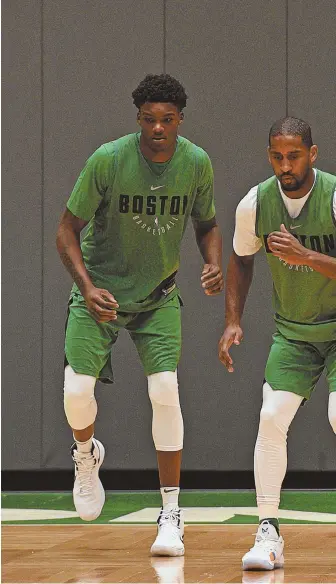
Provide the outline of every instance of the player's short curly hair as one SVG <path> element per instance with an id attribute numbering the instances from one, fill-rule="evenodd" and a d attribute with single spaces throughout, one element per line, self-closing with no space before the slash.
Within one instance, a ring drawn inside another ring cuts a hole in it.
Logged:
<path id="1" fill-rule="evenodd" d="M 184 88 L 179 81 L 168 74 L 162 74 L 156 75 L 152 74 L 148 74 L 140 83 L 136 89 L 132 92 L 133 102 L 138 109 L 146 102 L 159 102 L 172 103 L 181 111 L 186 106 L 187 96 Z"/>
<path id="2" fill-rule="evenodd" d="M 309 149 L 313 144 L 311 132 L 311 129 L 308 123 L 301 119 L 293 117 L 286 117 L 276 121 L 272 126 L 269 133 L 269 144 L 270 146 L 271 138 L 279 135 L 296 136 L 300 136 L 303 142 Z"/>

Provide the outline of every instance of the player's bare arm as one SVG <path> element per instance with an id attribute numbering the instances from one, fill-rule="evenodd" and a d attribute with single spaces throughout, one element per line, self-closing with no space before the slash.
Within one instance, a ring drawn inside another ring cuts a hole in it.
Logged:
<path id="1" fill-rule="evenodd" d="M 202 271 L 201 282 L 205 294 L 211 296 L 219 294 L 223 290 L 224 286 L 222 267 L 222 238 L 215 217 L 207 221 L 199 221 L 192 219 L 198 246 L 205 263 Z"/>
<path id="2" fill-rule="evenodd" d="M 97 288 L 93 285 L 84 263 L 82 253 L 80 246 L 80 234 L 83 228 L 87 225 L 88 221 L 83 220 L 75 216 L 66 208 L 61 218 L 57 233 L 56 242 L 58 251 L 64 265 L 78 286 L 85 300 L 88 309 L 97 322 L 106 322 L 117 319 L 116 310 L 118 305 L 114 297 L 108 290 Z"/>
<path id="3" fill-rule="evenodd" d="M 231 374 L 234 371 L 232 358 L 228 352 L 232 344 L 239 345 L 243 337 L 243 332 L 240 324 L 243 313 L 246 300 L 253 276 L 254 259 L 254 255 L 246 256 L 239 256 L 233 251 L 228 264 L 226 279 L 225 319 L 225 330 L 219 342 L 219 359 Z"/>
<path id="4" fill-rule="evenodd" d="M 286 227 L 282 224 L 280 228 L 282 230 L 271 233 L 268 238 L 268 245 L 273 254 L 283 260 L 290 264 L 297 265 L 306 265 L 319 272 L 330 279 L 336 279 L 336 259 L 321 253 L 310 250 L 303 246 L 292 234 L 287 231 Z"/>

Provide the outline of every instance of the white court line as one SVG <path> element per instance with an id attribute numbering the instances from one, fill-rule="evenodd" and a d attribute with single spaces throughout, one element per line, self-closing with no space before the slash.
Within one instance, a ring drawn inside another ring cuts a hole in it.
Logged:
<path id="1" fill-rule="evenodd" d="M 238 515 L 245 515 L 254 517 L 258 517 L 258 511 L 257 507 L 181 507 L 184 511 L 184 517 L 185 523 L 207 523 L 220 524 L 233 518 Z M 324 523 L 336 523 L 336 514 L 282 509 L 279 512 L 279 519 L 285 519 L 300 520 Z M 131 523 L 145 523 L 149 522 L 156 523 L 160 510 L 159 508 L 149 507 L 109 520 L 110 523 L 120 523 L 124 522 Z"/>
<path id="2" fill-rule="evenodd" d="M 140 527 L 152 527 L 155 525 L 151 523 L 118 523 L 116 522 L 112 524 L 110 522 L 97 524 L 92 524 L 88 522 L 81 524 L 47 523 L 38 523 L 34 524 L 30 523 L 16 523 L 4 522 L 1 526 L 10 527 L 37 527 L 41 526 L 48 527 L 90 527 L 90 528 L 106 526 L 122 528 L 139 526 Z M 191 523 L 183 525 L 185 529 L 191 526 L 201 525 L 204 527 L 211 526 L 232 527 L 254 527 L 259 525 L 259 521 L 245 524 L 241 523 L 199 523 Z M 327 524 L 323 523 L 301 523 L 303 524 L 293 523 L 289 524 L 281 523 L 280 527 L 298 527 L 325 525 L 334 525 L 331 523 Z"/>
<path id="3" fill-rule="evenodd" d="M 237 516 L 247 515 L 256 518 L 256 523 L 258 523 L 258 511 L 257 507 L 183 507 L 186 524 L 196 524 L 221 525 L 225 522 Z M 17 521 L 22 525 L 27 521 L 37 521 L 73 518 L 78 518 L 78 514 L 74 511 L 53 510 L 43 509 L 15 509 L 2 508 L 2 522 L 7 524 Z M 135 525 L 155 524 L 160 510 L 159 508 L 149 507 L 105 521 L 108 523 Z M 336 524 L 336 514 L 281 509 L 279 512 L 279 518 L 300 521 L 306 521 L 322 524 Z M 84 525 L 88 523 L 79 523 L 79 525 Z M 57 525 L 63 525 L 62 522 Z M 101 525 L 106 523 L 98 523 Z"/>

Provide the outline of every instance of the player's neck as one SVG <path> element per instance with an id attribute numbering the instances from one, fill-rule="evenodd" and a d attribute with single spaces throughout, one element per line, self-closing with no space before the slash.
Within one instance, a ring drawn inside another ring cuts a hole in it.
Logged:
<path id="1" fill-rule="evenodd" d="M 306 181 L 305 182 L 298 190 L 294 191 L 285 191 L 282 185 L 282 191 L 285 195 L 286 196 L 291 199 L 299 199 L 304 197 L 309 193 L 313 186 L 315 181 L 315 174 L 313 169 L 310 169 L 310 171 Z"/>
<path id="2" fill-rule="evenodd" d="M 153 151 L 145 142 L 140 135 L 140 150 L 144 157 L 152 162 L 156 162 L 161 163 L 167 162 L 171 159 L 174 154 L 176 147 L 176 142 L 170 147 L 166 151 L 157 152 Z"/>

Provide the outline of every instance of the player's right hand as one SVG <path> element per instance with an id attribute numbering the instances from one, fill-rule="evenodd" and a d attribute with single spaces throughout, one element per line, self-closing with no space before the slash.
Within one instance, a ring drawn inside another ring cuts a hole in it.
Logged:
<path id="1" fill-rule="evenodd" d="M 229 350 L 232 344 L 239 345 L 243 338 L 243 331 L 239 325 L 228 325 L 225 329 L 223 334 L 219 342 L 219 358 L 226 368 L 230 373 L 234 371 L 233 365 L 233 361 L 229 353 Z"/>
<path id="2" fill-rule="evenodd" d="M 88 309 L 90 313 L 97 322 L 102 323 L 112 321 L 117 319 L 117 315 L 116 310 L 119 306 L 115 298 L 108 290 L 104 289 L 97 288 L 93 286 L 84 294 L 84 298 Z"/>

